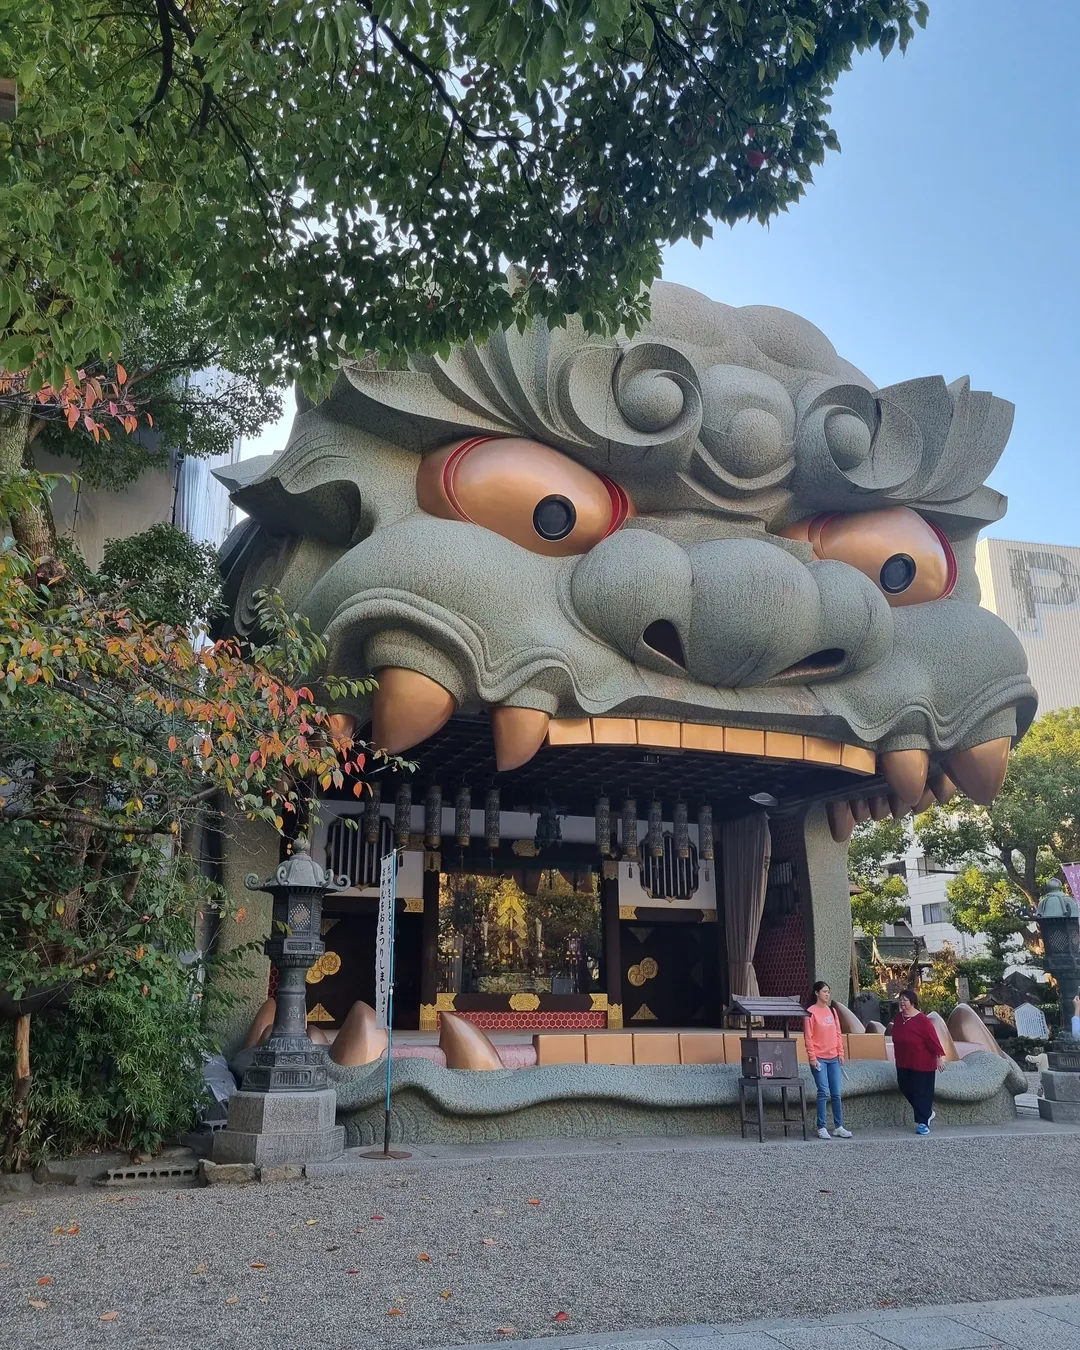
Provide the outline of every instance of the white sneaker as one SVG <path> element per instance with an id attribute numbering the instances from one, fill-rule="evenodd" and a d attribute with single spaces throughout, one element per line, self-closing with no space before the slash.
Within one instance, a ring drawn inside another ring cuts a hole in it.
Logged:
<path id="1" fill-rule="evenodd" d="M 817 1134 L 820 1139 L 829 1140 L 831 1137 L 827 1127 L 823 1126 L 817 1130 Z"/>
<path id="2" fill-rule="evenodd" d="M 836 1128 L 833 1133 L 834 1138 L 848 1139 L 853 1137 L 852 1132 L 841 1126 Z"/>
<path id="3" fill-rule="evenodd" d="M 928 1120 L 928 1124 L 933 1122 L 936 1117 L 936 1111 L 932 1109 Z"/>

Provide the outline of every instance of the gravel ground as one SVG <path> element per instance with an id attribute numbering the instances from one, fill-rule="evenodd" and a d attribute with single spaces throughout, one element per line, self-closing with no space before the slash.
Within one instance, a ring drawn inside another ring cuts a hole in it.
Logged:
<path id="1" fill-rule="evenodd" d="M 509 1338 L 1076 1292 L 1080 1287 L 1080 1256 L 1075 1217 L 1080 1210 L 1080 1135 L 943 1137 L 733 1147 L 433 1164 L 394 1174 L 379 1165 L 352 1177 L 280 1185 L 115 1193 L 94 1189 L 35 1195 L 0 1206 L 0 1347 L 6 1350 L 123 1348 L 127 1350 L 391 1350 L 492 1341 L 510 1326 Z"/>

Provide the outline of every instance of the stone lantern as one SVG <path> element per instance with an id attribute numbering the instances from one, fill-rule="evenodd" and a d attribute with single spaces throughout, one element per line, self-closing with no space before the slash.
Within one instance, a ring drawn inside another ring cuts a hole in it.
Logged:
<path id="1" fill-rule="evenodd" d="M 1065 893 L 1060 882 L 1052 877 L 1036 908 L 1036 920 L 1044 947 L 1044 965 L 1058 984 L 1061 1009 L 1060 1030 L 1054 1040 L 1066 1039 L 1071 1041 L 1071 1022 L 1073 1011 L 1073 998 L 1080 990 L 1080 909 L 1074 899 Z"/>
<path id="2" fill-rule="evenodd" d="M 306 1031 L 306 972 L 326 951 L 322 938 L 322 906 L 325 893 L 348 888 L 349 878 L 330 874 L 311 858 L 306 839 L 299 838 L 290 857 L 266 881 L 251 873 L 245 880 L 247 889 L 268 892 L 273 898 L 271 932 L 263 948 L 278 973 L 275 1022 L 267 1040 L 256 1049 L 240 1090 L 230 1099 L 227 1129 L 214 1140 L 215 1163 L 298 1163 L 329 1160 L 341 1155 L 344 1130 L 335 1124 L 336 1094 L 328 1083 L 325 1049 L 312 1043 Z"/>
<path id="3" fill-rule="evenodd" d="M 1040 1115 L 1047 1120 L 1080 1122 L 1080 1040 L 1072 1035 L 1073 998 L 1080 990 L 1080 910 L 1072 897 L 1066 895 L 1058 879 L 1051 879 L 1036 909 L 1036 919 L 1044 947 L 1044 965 L 1057 982 L 1060 1002 L 1060 1026 L 1047 1050 L 1048 1068 L 1042 1075 L 1043 1096 L 1039 1100 Z"/>

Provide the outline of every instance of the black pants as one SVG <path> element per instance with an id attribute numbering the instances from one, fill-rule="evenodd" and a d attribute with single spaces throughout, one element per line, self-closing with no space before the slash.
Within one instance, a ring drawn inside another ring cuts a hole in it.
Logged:
<path id="1" fill-rule="evenodd" d="M 898 1068 L 896 1072 L 899 1089 L 912 1107 L 916 1124 L 928 1124 L 932 1112 L 935 1088 L 936 1072 Z"/>

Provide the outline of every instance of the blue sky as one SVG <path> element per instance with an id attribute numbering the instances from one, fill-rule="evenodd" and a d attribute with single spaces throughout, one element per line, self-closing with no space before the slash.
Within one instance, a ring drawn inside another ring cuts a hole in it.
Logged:
<path id="1" fill-rule="evenodd" d="M 700 251 L 687 243 L 670 250 L 664 276 L 731 304 L 771 304 L 794 310 L 821 327 L 841 353 L 881 385 L 922 375 L 971 376 L 973 387 L 992 391 L 1017 405 L 1012 438 L 990 483 L 1010 498 L 1008 514 L 987 533 L 1042 542 L 1080 545 L 1080 419 L 1080 260 L 1076 155 L 1080 124 L 1074 63 L 1080 46 L 1080 0 L 930 0 L 931 18 L 903 55 L 864 55 L 837 84 L 832 115 L 843 149 L 821 166 L 804 200 L 765 229 L 755 224 L 721 227 Z"/>
<path id="2" fill-rule="evenodd" d="M 843 152 L 829 157 L 803 202 L 765 228 L 754 223 L 722 228 L 699 250 L 686 243 L 670 250 L 663 275 L 730 304 L 773 304 L 797 311 L 821 327 L 843 355 L 881 385 L 921 375 L 970 376 L 974 387 L 993 391 L 1018 407 L 1012 438 L 991 483 L 1010 498 L 1009 514 L 988 533 L 1043 542 L 1080 545 L 1080 445 L 1075 394 L 1080 393 L 1080 251 L 1077 240 L 1080 193 L 1075 172 L 1080 125 L 1074 70 L 1080 43 L 1080 0 L 931 0 L 931 19 L 903 56 L 864 55 L 838 83 L 832 109 Z M 261 454 L 281 447 L 287 427 L 278 425 L 246 449 Z"/>

